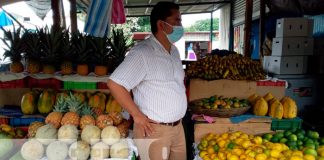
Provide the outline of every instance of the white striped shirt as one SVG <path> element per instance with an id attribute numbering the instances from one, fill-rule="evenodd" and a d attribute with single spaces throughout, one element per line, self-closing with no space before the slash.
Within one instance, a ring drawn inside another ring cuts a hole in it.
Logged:
<path id="1" fill-rule="evenodd" d="M 141 42 L 132 48 L 127 56 L 110 77 L 110 79 L 126 88 L 128 91 L 132 90 L 134 97 L 134 101 L 142 112 L 151 119 L 155 121 L 167 123 L 174 122 L 182 118 L 185 114 L 187 107 L 187 102 L 184 83 L 184 70 L 183 70 L 179 52 L 176 47 L 172 45 L 170 55 L 153 35 L 151 37 Z"/>

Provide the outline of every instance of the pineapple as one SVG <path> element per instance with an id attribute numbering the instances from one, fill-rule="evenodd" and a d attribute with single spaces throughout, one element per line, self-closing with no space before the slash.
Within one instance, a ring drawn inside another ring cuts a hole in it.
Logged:
<path id="1" fill-rule="evenodd" d="M 107 65 L 109 62 L 111 58 L 110 51 L 111 53 L 111 49 L 106 46 L 109 46 L 108 39 L 107 37 L 94 37 L 92 40 L 93 48 L 92 56 L 93 55 L 94 55 L 92 60 L 95 65 L 96 63 L 95 70 L 95 74 L 99 76 L 103 76 L 107 75 L 107 71 L 108 71 Z"/>
<path id="2" fill-rule="evenodd" d="M 11 63 L 10 66 L 10 72 L 17 73 L 23 72 L 24 71 L 24 67 L 21 61 L 22 59 L 22 54 L 25 50 L 26 46 L 25 48 L 24 42 L 20 35 L 21 33 L 21 28 L 18 28 L 16 31 L 14 27 L 13 29 L 14 31 L 13 32 L 5 30 L 2 26 L 1 28 L 4 33 L 4 38 L 1 38 L 2 42 L 3 41 L 7 48 L 5 50 L 4 55 L 4 59 L 9 58 L 10 58 Z M 7 42 L 8 40 L 9 42 L 9 43 Z"/>
<path id="3" fill-rule="evenodd" d="M 101 114 L 103 115 L 98 116 L 96 120 L 96 126 L 97 126 L 101 129 L 103 129 L 108 126 L 112 126 L 113 124 L 113 120 L 110 116 L 106 114 Z"/>
<path id="4" fill-rule="evenodd" d="M 94 115 L 93 111 L 92 111 L 90 106 L 86 105 L 84 105 L 82 109 L 82 114 L 83 116 L 81 117 L 80 124 L 80 128 L 82 129 L 87 125 L 95 125 L 96 122 L 94 116 L 92 115 Z"/>
<path id="5" fill-rule="evenodd" d="M 88 75 L 89 71 L 89 66 L 88 66 L 90 55 L 91 49 L 92 51 L 90 44 L 91 46 L 91 37 L 86 35 L 79 32 L 77 32 L 73 34 L 71 39 L 73 48 L 75 49 L 76 53 L 76 61 L 78 65 L 77 66 L 77 74 L 85 76 L 86 75 Z"/>
<path id="6" fill-rule="evenodd" d="M 117 127 L 117 128 L 119 131 L 121 135 L 121 137 L 126 138 L 128 135 L 130 126 L 132 125 L 133 121 L 131 119 L 127 120 L 124 119 Z"/>
<path id="7" fill-rule="evenodd" d="M 97 117 L 103 114 L 103 110 L 100 108 L 92 108 L 92 110 L 94 113 L 96 117 Z"/>
<path id="8" fill-rule="evenodd" d="M 47 124 L 52 124 L 57 130 L 60 127 L 62 118 L 63 117 L 63 113 L 66 112 L 66 104 L 62 95 L 57 101 L 54 107 L 53 112 L 52 112 L 46 117 L 45 122 Z"/>
<path id="9" fill-rule="evenodd" d="M 72 62 L 68 61 L 64 61 L 61 65 L 61 74 L 65 75 L 69 75 L 73 73 L 73 66 Z"/>
<path id="10" fill-rule="evenodd" d="M 61 125 L 65 125 L 69 124 L 77 126 L 79 126 L 80 120 L 80 115 L 79 117 L 80 109 L 81 109 L 83 105 L 78 98 L 71 93 L 70 93 L 69 97 L 67 97 L 65 101 L 66 101 L 69 111 L 63 117 L 61 121 Z"/>
<path id="11" fill-rule="evenodd" d="M 39 73 L 41 69 L 41 65 L 40 62 L 36 61 L 37 60 L 28 59 L 27 62 L 27 66 L 26 68 L 28 73 L 35 74 L 35 73 Z"/>
<path id="12" fill-rule="evenodd" d="M 31 138 L 35 137 L 37 129 L 45 125 L 43 122 L 40 122 L 36 121 L 34 122 L 33 122 L 29 125 L 28 130 L 28 137 Z"/>
<path id="13" fill-rule="evenodd" d="M 43 66 L 43 73 L 46 74 L 54 74 L 56 71 L 55 66 L 51 65 L 44 64 L 46 65 Z"/>
<path id="14" fill-rule="evenodd" d="M 121 114 L 122 113 L 115 112 L 111 112 L 108 114 L 113 120 L 113 124 L 116 126 L 120 124 L 123 120 L 123 118 Z"/>
<path id="15" fill-rule="evenodd" d="M 42 45 L 39 36 L 39 29 L 35 29 L 37 30 L 34 32 L 27 31 L 24 35 L 23 37 L 25 41 L 26 45 L 25 58 L 26 56 L 27 62 L 27 66 L 26 68 L 28 73 L 35 74 L 35 73 L 39 73 L 41 69 L 40 58 L 41 53 L 42 49 L 41 47 Z"/>

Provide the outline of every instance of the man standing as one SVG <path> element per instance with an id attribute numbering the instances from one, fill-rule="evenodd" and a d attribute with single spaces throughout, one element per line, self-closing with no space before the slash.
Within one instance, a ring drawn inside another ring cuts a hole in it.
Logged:
<path id="1" fill-rule="evenodd" d="M 185 137 L 181 120 L 184 116 L 187 108 L 187 102 L 184 83 L 184 72 L 178 50 L 173 44 L 183 36 L 184 32 L 181 22 L 181 15 L 177 4 L 170 2 L 158 2 L 154 7 L 150 15 L 150 19 L 152 34 L 149 38 L 139 43 L 131 49 L 123 62 L 114 72 L 110 77 L 108 84 L 110 91 L 117 101 L 131 114 L 134 119 L 134 139 L 156 140 L 150 146 L 148 151 L 150 160 L 170 159 L 171 160 L 186 160 L 186 152 Z M 137 143 L 142 160 L 146 160 L 143 149 L 141 144 Z M 134 97 L 134 101 L 131 96 L 130 91 L 132 91 Z"/>

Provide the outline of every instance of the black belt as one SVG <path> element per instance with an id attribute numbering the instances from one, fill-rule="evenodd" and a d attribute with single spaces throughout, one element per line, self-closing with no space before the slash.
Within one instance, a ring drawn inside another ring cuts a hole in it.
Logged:
<path id="1" fill-rule="evenodd" d="M 182 121 L 180 120 L 177 121 L 169 123 L 160 123 L 158 124 L 169 126 L 176 126 L 177 125 Z"/>

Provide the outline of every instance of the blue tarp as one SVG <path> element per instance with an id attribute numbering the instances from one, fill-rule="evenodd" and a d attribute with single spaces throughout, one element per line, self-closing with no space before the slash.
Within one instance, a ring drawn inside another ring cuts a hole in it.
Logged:
<path id="1" fill-rule="evenodd" d="M 11 19 L 6 15 L 4 11 L 0 11 L 0 26 L 6 26 L 14 24 L 13 23 Z"/>

